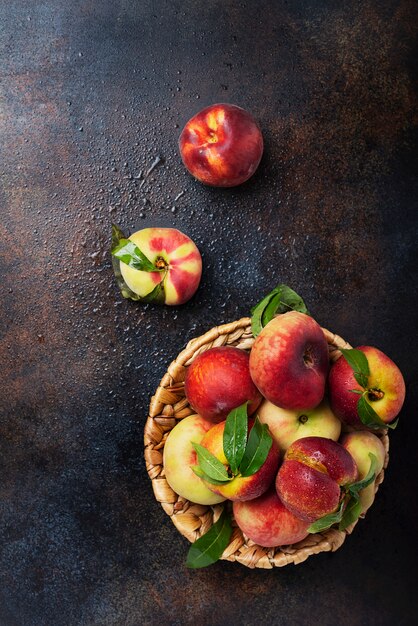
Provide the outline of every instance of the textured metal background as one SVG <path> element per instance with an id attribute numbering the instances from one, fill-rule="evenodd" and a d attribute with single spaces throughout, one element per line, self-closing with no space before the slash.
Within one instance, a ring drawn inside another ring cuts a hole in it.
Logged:
<path id="1" fill-rule="evenodd" d="M 0 402 L 0 626 L 215 624 L 410 624 L 417 619 L 416 574 L 417 379 L 417 187 L 415 173 L 417 100 L 414 88 L 417 5 L 411 1 L 227 1 L 5 0 L 0 3 L 1 87 L 0 119 L 1 237 L 0 359 L 2 374 Z M 367 343 L 380 347 L 398 363 L 405 375 L 409 393 L 399 426 L 391 438 L 391 465 L 373 508 L 338 553 L 314 556 L 301 566 L 272 571 L 250 571 L 236 564 L 219 563 L 204 571 L 189 572 L 183 565 L 188 546 L 154 499 L 144 465 L 142 435 L 149 399 L 167 366 L 189 339 L 217 324 L 248 314 L 249 308 L 278 282 L 288 283 L 303 296 L 317 320 L 356 345 Z M 111 220 L 129 231 L 147 224 L 170 224 L 188 233 L 200 247 L 204 263 L 203 281 L 195 299 L 179 309 L 159 309 L 123 301 L 114 283 L 108 252 Z M 243 187 L 227 191 L 205 188 L 188 176 L 178 156 L 177 139 L 182 126 L 200 107 L 224 100 L 250 109 L 262 127 L 267 148 L 257 175 Z M 141 186 L 140 172 L 147 172 L 157 155 L 163 159 Z"/>

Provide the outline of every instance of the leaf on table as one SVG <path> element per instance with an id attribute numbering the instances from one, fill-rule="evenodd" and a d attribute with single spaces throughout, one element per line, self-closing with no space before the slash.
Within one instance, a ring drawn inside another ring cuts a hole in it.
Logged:
<path id="1" fill-rule="evenodd" d="M 209 530 L 192 544 L 188 552 L 186 563 L 186 567 L 195 569 L 209 566 L 219 560 L 229 543 L 232 532 L 231 522 L 229 513 L 224 508 L 217 522 L 213 524 Z"/>

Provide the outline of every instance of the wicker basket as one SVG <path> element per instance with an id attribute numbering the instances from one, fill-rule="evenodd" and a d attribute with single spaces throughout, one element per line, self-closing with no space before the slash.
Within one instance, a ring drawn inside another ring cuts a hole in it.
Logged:
<path id="1" fill-rule="evenodd" d="M 193 413 L 184 395 L 184 382 L 186 369 L 198 354 L 212 347 L 230 345 L 246 350 L 250 350 L 254 340 L 251 331 L 250 318 L 243 318 L 234 322 L 213 328 L 205 334 L 190 341 L 185 348 L 170 365 L 150 403 L 149 414 L 145 428 L 144 438 L 146 467 L 151 480 L 155 496 L 180 533 L 193 542 L 208 530 L 217 519 L 226 503 L 213 506 L 200 505 L 188 501 L 174 492 L 165 479 L 163 463 L 163 447 L 168 434 L 178 421 Z M 239 528 L 234 525 L 230 542 L 222 556 L 223 560 L 236 561 L 248 567 L 266 568 L 279 567 L 292 563 L 297 564 L 302 562 L 312 555 L 320 552 L 337 550 L 354 528 L 355 522 L 344 531 L 333 528 L 311 535 L 294 545 L 272 548 L 261 547 L 245 537 Z M 340 337 L 323 328 L 329 347 L 330 361 L 335 361 L 341 354 L 338 349 L 352 347 Z M 381 439 L 386 451 L 384 469 L 388 462 L 389 439 L 386 430 L 375 432 Z M 376 491 L 384 476 L 383 469 L 375 481 Z"/>

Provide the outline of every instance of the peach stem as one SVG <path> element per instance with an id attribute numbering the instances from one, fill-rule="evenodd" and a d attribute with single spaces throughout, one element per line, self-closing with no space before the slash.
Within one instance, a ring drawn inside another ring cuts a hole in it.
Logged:
<path id="1" fill-rule="evenodd" d="M 162 270 L 168 267 L 168 265 L 164 259 L 162 258 L 164 257 L 157 257 L 156 262 L 155 260 L 155 265 L 157 269 Z"/>
<path id="2" fill-rule="evenodd" d="M 376 401 L 381 399 L 385 396 L 384 392 L 379 389 L 375 389 L 371 388 L 372 389 L 368 389 L 368 397 L 370 401 Z"/>

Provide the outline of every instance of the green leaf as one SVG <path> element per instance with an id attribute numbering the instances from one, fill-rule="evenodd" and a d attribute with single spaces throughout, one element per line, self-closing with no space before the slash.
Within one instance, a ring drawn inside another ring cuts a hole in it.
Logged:
<path id="1" fill-rule="evenodd" d="M 386 428 L 395 429 L 398 423 L 398 419 L 394 422 L 389 424 L 384 422 L 379 416 L 373 408 L 366 398 L 367 392 L 359 398 L 357 406 L 358 413 L 362 423 L 370 428 Z"/>
<path id="2" fill-rule="evenodd" d="M 273 318 L 276 312 L 280 305 L 281 295 L 281 290 L 280 290 L 272 296 L 270 300 L 264 308 L 262 312 L 261 322 L 263 327 Z"/>
<path id="3" fill-rule="evenodd" d="M 190 466 L 193 472 L 200 478 L 205 481 L 215 485 L 225 485 L 227 481 L 223 480 L 217 480 L 212 478 L 205 473 L 200 466 L 196 465 L 192 466 Z M 232 477 L 228 479 L 232 481 Z"/>
<path id="4" fill-rule="evenodd" d="M 229 482 L 230 478 L 225 467 L 222 462 L 218 460 L 215 456 L 204 447 L 198 443 L 192 442 L 193 447 L 197 454 L 198 462 L 200 467 L 204 473 L 212 479 L 222 482 Z"/>
<path id="5" fill-rule="evenodd" d="M 334 512 L 326 515 L 320 518 L 310 525 L 308 529 L 307 529 L 309 533 L 316 533 L 321 532 L 329 528 L 334 524 L 340 522 L 342 518 L 345 502 L 345 498 L 340 503 L 339 508 Z"/>
<path id="6" fill-rule="evenodd" d="M 251 323 L 252 333 L 254 337 L 258 336 L 263 328 L 262 318 L 266 308 L 276 294 L 276 290 L 274 290 L 260 301 L 256 306 L 251 309 L 252 316 L 251 319 Z"/>
<path id="7" fill-rule="evenodd" d="M 398 419 L 390 424 L 384 422 L 367 400 L 368 388 L 368 378 L 370 374 L 368 361 L 366 356 L 361 350 L 355 349 L 340 349 L 343 356 L 353 370 L 355 378 L 359 385 L 365 389 L 358 401 L 357 408 L 360 419 L 362 423 L 370 428 L 386 428 L 395 429 L 398 423 Z M 358 390 L 351 389 L 350 392 L 358 393 Z"/>
<path id="8" fill-rule="evenodd" d="M 367 358 L 365 354 L 361 350 L 355 349 L 341 349 L 340 350 L 342 354 L 348 363 L 352 368 L 356 372 L 364 374 L 365 376 L 369 376 L 370 372 Z"/>
<path id="9" fill-rule="evenodd" d="M 286 285 L 281 284 L 276 287 L 256 305 L 251 310 L 252 317 L 251 322 L 252 332 L 255 338 L 259 334 L 265 325 L 277 314 L 284 313 L 291 310 L 295 310 L 310 315 L 303 300 L 296 292 Z"/>
<path id="10" fill-rule="evenodd" d="M 165 303 L 164 282 L 166 276 L 165 272 L 161 280 L 150 293 L 144 296 L 141 296 L 131 290 L 126 283 L 121 273 L 120 266 L 120 259 L 111 253 L 112 265 L 117 284 L 123 297 L 135 301 L 140 301 L 146 303 L 163 304 Z M 116 224 L 112 224 L 112 250 L 117 248 L 122 240 L 126 240 L 126 236 Z M 153 271 L 158 271 L 156 267 Z"/>
<path id="11" fill-rule="evenodd" d="M 118 245 L 121 239 L 126 239 L 126 237 L 122 230 L 121 231 L 120 227 L 113 223 L 112 224 L 112 249 Z"/>
<path id="12" fill-rule="evenodd" d="M 377 459 L 375 455 L 368 453 L 371 461 L 369 470 L 366 476 L 361 480 L 351 484 L 346 487 L 346 495 L 342 500 L 337 511 L 321 518 L 315 522 L 308 528 L 308 532 L 313 533 L 320 532 L 329 528 L 335 523 L 339 523 L 339 530 L 345 530 L 351 524 L 357 520 L 361 513 L 362 506 L 359 499 L 359 493 L 366 487 L 374 481 L 376 477 L 376 469 Z"/>
<path id="13" fill-rule="evenodd" d="M 356 372 L 354 372 L 354 377 L 355 379 L 361 387 L 366 388 L 368 384 L 368 376 L 367 376 L 364 374 Z"/>
<path id="14" fill-rule="evenodd" d="M 142 297 L 141 301 L 145 303 L 161 304 L 165 304 L 165 292 L 164 285 L 165 273 L 161 280 L 154 288 L 150 293 Z"/>
<path id="15" fill-rule="evenodd" d="M 366 476 L 361 480 L 351 484 L 346 487 L 346 489 L 351 496 L 358 497 L 359 493 L 376 479 L 376 475 L 377 457 L 373 454 L 369 452 L 370 463 L 370 467 L 368 472 Z"/>
<path id="16" fill-rule="evenodd" d="M 270 311 L 270 318 L 271 320 L 275 313 L 284 313 L 290 310 L 294 310 L 309 315 L 308 310 L 303 300 L 296 292 L 286 285 L 282 284 L 277 286 L 280 291 L 280 296 L 277 307 L 276 311 Z"/>
<path id="17" fill-rule="evenodd" d="M 216 523 L 202 536 L 192 544 L 188 552 L 186 564 L 187 568 L 200 568 L 208 566 L 219 560 L 229 543 L 232 532 L 232 529 L 230 517 L 225 508 Z"/>
<path id="18" fill-rule="evenodd" d="M 119 288 L 123 297 L 129 299 L 136 301 L 143 299 L 137 294 L 130 289 L 124 280 L 121 273 L 119 260 L 115 256 L 111 255 L 112 263 L 113 270 L 115 275 L 116 281 Z M 112 249 L 118 245 L 120 240 L 125 238 L 125 236 L 121 229 L 116 225 L 112 223 Z"/>
<path id="19" fill-rule="evenodd" d="M 233 409 L 228 415 L 226 421 L 223 436 L 223 449 L 233 474 L 236 474 L 239 466 L 243 457 L 246 446 L 247 440 L 248 423 L 247 408 L 248 402 L 246 402 L 238 407 Z"/>
<path id="20" fill-rule="evenodd" d="M 353 497 L 349 501 L 343 515 L 338 527 L 340 531 L 344 530 L 358 519 L 361 513 L 362 507 L 361 503 L 358 498 Z"/>
<path id="21" fill-rule="evenodd" d="M 116 246 L 112 247 L 111 253 L 120 261 L 137 270 L 148 272 L 157 272 L 162 270 L 156 267 L 136 245 L 133 241 L 124 238 L 119 240 L 119 242 Z"/>
<path id="22" fill-rule="evenodd" d="M 266 460 L 272 444 L 272 438 L 269 432 L 268 425 L 260 422 L 258 417 L 256 417 L 253 427 L 250 432 L 245 450 L 239 469 L 240 474 L 245 478 L 254 474 L 259 470 Z"/>
<path id="23" fill-rule="evenodd" d="M 356 349 L 340 349 L 343 356 L 347 362 L 353 370 L 355 379 L 362 387 L 366 388 L 368 383 L 368 379 L 370 372 L 367 358 L 365 354 L 361 351 Z"/>
<path id="24" fill-rule="evenodd" d="M 369 452 L 370 462 L 370 467 L 366 476 L 361 480 L 351 484 L 346 487 L 348 497 L 350 498 L 346 507 L 339 525 L 339 530 L 344 530 L 358 519 L 361 513 L 362 507 L 360 500 L 360 492 L 369 485 L 376 479 L 376 475 L 377 457 L 373 454 Z"/>

